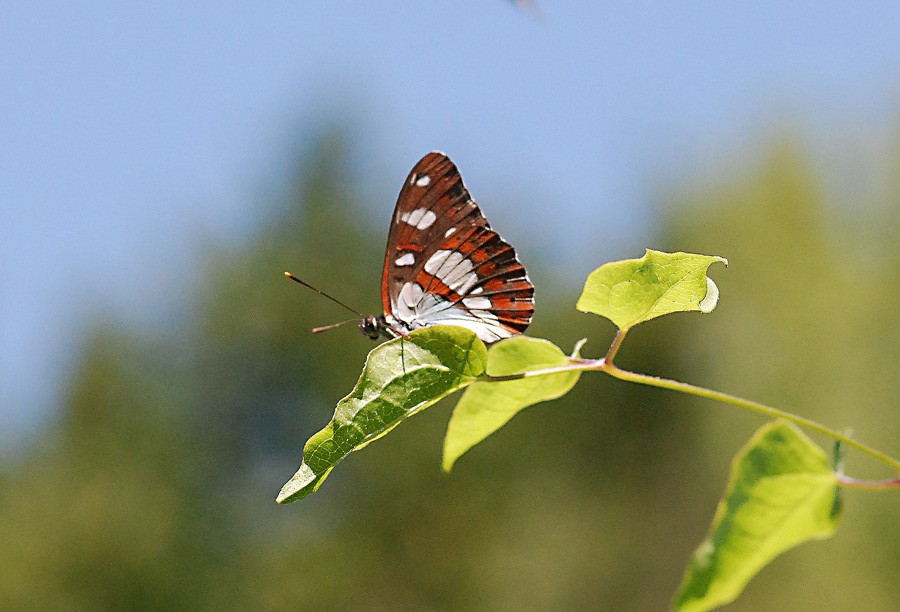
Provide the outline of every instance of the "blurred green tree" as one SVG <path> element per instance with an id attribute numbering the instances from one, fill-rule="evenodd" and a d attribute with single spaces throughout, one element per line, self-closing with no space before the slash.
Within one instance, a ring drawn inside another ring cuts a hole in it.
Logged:
<path id="1" fill-rule="evenodd" d="M 169 331 L 141 331 L 110 321 L 96 321 L 78 361 L 56 426 L 30 454 L 5 470 L 0 501 L 4 547 L 0 556 L 0 605 L 3 609 L 118 610 L 665 610 L 692 550 L 705 534 L 733 455 L 759 423 L 758 418 L 689 398 L 588 375 L 564 399 L 530 408 L 461 459 L 450 478 L 439 472 L 441 439 L 453 400 L 435 406 L 343 462 L 320 491 L 297 505 L 278 507 L 273 496 L 299 463 L 303 441 L 329 421 L 335 404 L 355 383 L 371 341 L 349 329 L 313 336 L 308 329 L 344 317 L 333 304 L 284 280 L 282 271 L 291 270 L 363 310 L 376 312 L 388 203 L 365 203 L 349 178 L 346 138 L 328 131 L 302 157 L 295 188 L 281 204 L 260 205 L 272 218 L 245 244 L 211 251 L 197 281 L 188 319 Z M 900 327 L 888 314 L 900 300 L 896 246 L 861 278 L 849 259 L 818 180 L 800 150 L 780 143 L 750 175 L 697 190 L 669 209 L 657 247 L 720 254 L 732 260 L 728 272 L 714 272 L 724 296 L 714 316 L 665 317 L 634 329 L 617 360 L 624 368 L 676 377 L 780 405 L 833 424 L 853 424 L 860 437 L 891 450 L 899 420 L 883 410 L 897 383 L 895 349 Z M 766 570 L 733 610 L 844 610 L 864 596 L 868 611 L 895 610 L 900 599 L 896 566 L 900 529 L 886 516 L 897 509 L 896 498 L 849 495 L 848 518 L 836 541 L 805 546 Z M 558 279 L 527 261 L 538 288 L 538 315 L 530 333 L 569 347 L 583 335 L 592 335 L 586 352 L 602 355 L 614 328 L 573 309 L 582 279 Z M 852 309 L 828 297 L 845 290 Z"/>
<path id="2" fill-rule="evenodd" d="M 896 456 L 900 437 L 900 413 L 891 409 L 900 391 L 900 344 L 896 343 L 900 322 L 894 314 L 900 301 L 897 233 L 884 231 L 883 227 L 896 227 L 897 202 L 886 202 L 883 209 L 854 202 L 832 202 L 798 136 L 783 133 L 738 177 L 730 176 L 718 184 L 699 186 L 671 202 L 664 223 L 662 248 L 721 254 L 730 258 L 727 272 L 716 277 L 724 297 L 712 318 L 685 317 L 676 323 L 681 355 L 668 367 L 675 377 L 777 406 L 833 426 L 852 428 L 853 436 Z M 900 608 L 900 583 L 897 579 L 900 533 L 895 519 L 900 503 L 896 495 L 872 495 L 848 490 L 845 516 L 833 542 L 801 546 L 763 571 L 730 610 L 853 609 L 863 601 L 867 610 L 894 610 Z M 704 445 L 696 449 L 696 460 L 721 465 L 757 425 L 758 418 L 718 406 L 702 421 Z M 883 465 L 851 452 L 846 470 L 861 477 L 886 478 Z M 817 441 L 829 450 L 833 441 L 820 436 Z"/>

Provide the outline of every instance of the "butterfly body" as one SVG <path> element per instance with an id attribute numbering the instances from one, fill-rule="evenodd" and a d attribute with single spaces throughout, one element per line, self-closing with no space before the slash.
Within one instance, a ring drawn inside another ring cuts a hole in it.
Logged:
<path id="1" fill-rule="evenodd" d="M 444 324 L 456 325 L 471 329 L 485 342 L 491 342 L 523 332 L 531 321 L 534 309 L 534 288 L 511 246 L 493 231 L 466 188 L 456 167 L 444 153 L 432 152 L 423 157 L 412 169 L 399 194 L 389 233 L 382 278 L 382 315 L 364 318 L 359 324 L 361 331 L 370 338 L 404 336 L 409 332 L 422 327 Z"/>

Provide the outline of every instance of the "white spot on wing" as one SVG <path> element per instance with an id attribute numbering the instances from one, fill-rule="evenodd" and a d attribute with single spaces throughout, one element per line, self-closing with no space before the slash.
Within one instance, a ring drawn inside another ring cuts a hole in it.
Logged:
<path id="1" fill-rule="evenodd" d="M 467 308 L 472 309 L 488 310 L 493 306 L 490 299 L 486 297 L 469 297 L 463 299 L 462 302 Z"/>
<path id="2" fill-rule="evenodd" d="M 413 265 L 415 262 L 415 256 L 411 253 L 406 253 L 401 256 L 395 260 L 395 265 L 399 267 Z"/>
<path id="3" fill-rule="evenodd" d="M 472 271 L 474 264 L 458 252 L 441 249 L 431 256 L 424 266 L 426 272 L 433 275 L 458 294 L 466 294 L 470 288 L 479 281 L 477 274 Z"/>
<path id="4" fill-rule="evenodd" d="M 453 256 L 448 258 L 453 267 L 444 272 L 441 279 L 447 286 L 455 290 L 462 286 L 467 285 L 466 289 L 471 288 L 470 281 L 477 282 L 477 276 L 470 272 L 474 266 L 472 262 L 464 258 L 461 254 L 454 252 Z M 464 293 L 458 290 L 457 293 Z"/>
<path id="5" fill-rule="evenodd" d="M 408 282 L 403 285 L 398 296 L 398 300 L 394 305 L 394 315 L 399 319 L 408 323 L 412 321 L 416 318 L 416 306 L 422 297 L 423 293 L 422 287 L 413 282 Z"/>
<path id="6" fill-rule="evenodd" d="M 469 293 L 472 295 L 474 295 L 482 293 L 484 291 L 484 287 L 482 286 L 483 287 L 478 287 L 474 289 Z"/>
<path id="7" fill-rule="evenodd" d="M 423 294 L 423 289 L 416 283 L 408 282 L 403 285 L 399 296 L 403 304 L 410 308 L 413 308 L 421 298 Z"/>
<path id="8" fill-rule="evenodd" d="M 431 211 L 424 208 L 419 208 L 411 212 L 406 212 L 401 215 L 400 220 L 411 225 L 414 225 L 416 228 L 421 230 L 426 229 L 432 225 L 436 219 L 436 215 Z"/>
<path id="9" fill-rule="evenodd" d="M 419 178 L 415 182 L 416 185 L 420 187 L 425 187 L 430 184 L 431 180 L 429 175 L 424 175 L 423 176 Z"/>
<path id="10" fill-rule="evenodd" d="M 447 250 L 438 250 L 425 262 L 424 270 L 430 274 L 435 275 L 436 273 L 445 262 L 452 252 Z"/>
<path id="11" fill-rule="evenodd" d="M 444 238 L 448 237 L 458 230 L 457 229 L 456 227 L 450 227 L 444 234 Z"/>
<path id="12" fill-rule="evenodd" d="M 460 280 L 449 286 L 459 294 L 464 294 L 468 293 L 470 288 L 478 282 L 478 275 L 474 272 L 470 272 L 461 278 Z M 471 262 L 468 262 L 471 266 Z"/>

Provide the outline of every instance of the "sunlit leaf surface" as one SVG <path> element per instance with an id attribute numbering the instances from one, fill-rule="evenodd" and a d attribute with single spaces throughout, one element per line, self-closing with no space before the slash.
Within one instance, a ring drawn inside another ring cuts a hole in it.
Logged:
<path id="1" fill-rule="evenodd" d="M 310 438 L 304 447 L 303 462 L 295 475 L 285 484 L 277 498 L 279 504 L 296 501 L 315 491 L 335 465 L 351 452 L 382 436 L 406 418 L 472 382 L 473 378 L 484 372 L 487 356 L 486 348 L 473 332 L 456 326 L 437 326 L 411 332 L 409 339 L 395 339 L 378 346 L 369 353 L 361 376 L 354 390 L 338 403 L 333 419 L 325 428 Z"/>
<path id="2" fill-rule="evenodd" d="M 476 382 L 466 390 L 453 412 L 444 443 L 443 468 L 449 471 L 454 463 L 462 454 L 501 427 L 519 411 L 532 404 L 562 396 L 574 386 L 579 377 L 579 372 L 567 372 L 518 380 L 499 382 Z M 525 371 L 566 365 L 568 361 L 560 349 L 546 340 L 518 336 L 496 343 L 489 349 L 487 373 L 496 376 L 520 373 Z"/>
<path id="3" fill-rule="evenodd" d="M 716 305 L 718 298 L 718 289 L 713 281 L 706 276 L 707 268 L 714 262 L 728 263 L 724 258 L 684 253 L 670 253 L 648 250 L 642 258 L 607 263 L 590 274 L 576 306 L 580 310 L 600 315 L 610 319 L 623 331 L 639 323 L 668 313 L 684 311 L 695 311 L 710 312 Z"/>
<path id="4" fill-rule="evenodd" d="M 823 450 L 795 427 L 784 421 L 777 421 L 760 428 L 735 459 L 727 491 L 716 512 L 710 534 L 693 555 L 676 602 L 676 609 L 681 612 L 703 612 L 734 600 L 757 572 L 779 554 L 808 540 L 827 538 L 835 530 L 840 511 L 837 485 Z"/>

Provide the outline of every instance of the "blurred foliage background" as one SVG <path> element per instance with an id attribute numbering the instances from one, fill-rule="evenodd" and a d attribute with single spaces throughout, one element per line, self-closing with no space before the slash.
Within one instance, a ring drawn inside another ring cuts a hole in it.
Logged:
<path id="1" fill-rule="evenodd" d="M 267 221 L 242 244 L 209 248 L 185 318 L 165 327 L 142 328 L 99 316 L 87 332 L 56 421 L 26 454 L 5 460 L 0 486 L 0 607 L 4 610 L 350 610 L 361 611 L 664 610 L 676 590 L 688 558 L 705 533 L 725 484 L 731 458 L 762 421 L 735 408 L 587 374 L 566 398 L 530 408 L 461 459 L 449 477 L 438 470 L 441 439 L 453 401 L 443 401 L 343 462 L 320 491 L 301 503 L 279 507 L 273 497 L 298 466 L 304 440 L 328 422 L 336 402 L 353 387 L 371 343 L 350 328 L 314 336 L 309 329 L 344 317 L 333 304 L 281 277 L 289 269 L 356 306 L 375 313 L 389 202 L 367 202 L 346 169 L 354 135 L 326 130 L 298 156 L 295 186 L 281 198 L 258 203 Z M 701 384 L 789 409 L 836 427 L 852 427 L 855 436 L 896 456 L 900 449 L 900 358 L 900 249 L 896 238 L 900 212 L 897 200 L 851 209 L 834 203 L 801 137 L 779 136 L 732 168 L 679 185 L 659 197 L 657 241 L 620 255 L 638 257 L 645 247 L 726 255 L 731 267 L 710 270 L 723 294 L 716 312 L 665 317 L 635 328 L 619 355 L 620 366 Z M 848 493 L 844 523 L 833 540 L 802 545 L 765 569 L 730 610 L 849 610 L 893 612 L 900 608 L 900 497 L 895 493 Z M 538 255 L 525 259 L 537 286 L 537 313 L 530 335 L 548 338 L 566 349 L 588 335 L 587 355 L 602 356 L 613 335 L 611 323 L 573 311 L 581 281 L 547 269 Z M 847 469 L 860 477 L 885 477 L 884 470 L 851 453 Z"/>

